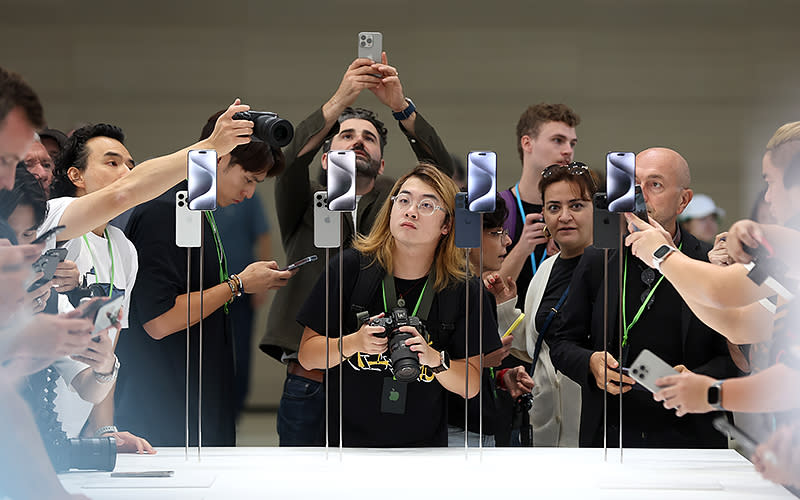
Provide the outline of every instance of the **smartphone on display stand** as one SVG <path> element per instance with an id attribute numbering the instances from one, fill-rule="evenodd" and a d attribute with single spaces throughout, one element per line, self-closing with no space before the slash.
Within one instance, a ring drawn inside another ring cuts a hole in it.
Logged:
<path id="1" fill-rule="evenodd" d="M 358 35 L 358 58 L 368 58 L 375 62 L 380 63 L 382 60 L 382 33 L 378 32 L 360 32 Z"/>
<path id="2" fill-rule="evenodd" d="M 176 194 L 176 203 L 175 207 L 176 213 L 176 230 L 175 234 L 176 246 L 186 248 L 200 247 L 202 226 L 202 212 L 190 210 L 188 206 L 188 191 L 178 191 Z"/>
<path id="3" fill-rule="evenodd" d="M 482 213 L 490 213 L 495 211 L 496 207 L 496 182 L 497 160 L 496 153 L 491 151 L 475 151 L 468 154 L 468 168 L 467 175 L 468 193 L 467 197 L 469 210 L 473 212 Z"/>
<path id="4" fill-rule="evenodd" d="M 630 366 L 628 375 L 654 394 L 663 388 L 656 385 L 655 381 L 660 378 L 678 374 L 676 370 L 653 353 L 644 348 Z"/>
<path id="5" fill-rule="evenodd" d="M 620 242 L 620 236 L 621 224 L 619 214 L 609 212 L 606 193 L 599 192 L 594 194 L 593 199 L 593 247 L 600 249 L 614 249 L 619 248 Z"/>
<path id="6" fill-rule="evenodd" d="M 469 211 L 467 204 L 467 193 L 460 192 L 455 195 L 454 226 L 454 239 L 456 248 L 479 248 L 481 243 L 482 231 L 480 215 L 481 214 Z"/>
<path id="7" fill-rule="evenodd" d="M 319 258 L 315 255 L 310 255 L 293 263 L 288 266 L 279 269 L 279 271 L 290 271 L 298 268 L 306 264 L 316 261 Z"/>
<path id="8" fill-rule="evenodd" d="M 27 292 L 31 292 L 39 288 L 48 282 L 53 278 L 59 263 L 64 261 L 67 254 L 67 249 L 62 247 L 48 250 L 44 253 L 32 264 L 34 273 L 42 272 L 43 276 L 28 287 Z"/>
<path id="9" fill-rule="evenodd" d="M 608 210 L 616 213 L 631 212 L 635 212 L 635 154 L 631 152 L 609 152 L 606 157 L 606 180 L 607 188 Z"/>
<path id="10" fill-rule="evenodd" d="M 215 210 L 217 203 L 217 189 L 216 185 L 217 179 L 217 154 L 215 150 L 190 150 L 188 154 L 188 165 L 187 169 L 188 187 L 188 204 L 189 210 Z"/>
<path id="11" fill-rule="evenodd" d="M 356 207 L 355 179 L 356 171 L 356 155 L 354 151 L 350 150 L 345 151 L 337 150 L 330 150 L 327 155 L 327 206 L 330 211 L 354 211 Z"/>
<path id="12" fill-rule="evenodd" d="M 313 197 L 314 209 L 313 213 L 314 219 L 314 245 L 318 248 L 338 248 L 340 245 L 341 227 L 341 213 L 330 211 L 327 206 L 327 191 L 316 191 Z"/>

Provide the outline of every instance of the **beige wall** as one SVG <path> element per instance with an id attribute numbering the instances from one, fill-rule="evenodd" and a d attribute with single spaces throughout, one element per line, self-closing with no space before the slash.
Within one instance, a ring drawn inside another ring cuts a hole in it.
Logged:
<path id="1" fill-rule="evenodd" d="M 516 120 L 526 105 L 540 101 L 563 101 L 574 107 L 582 117 L 577 158 L 601 170 L 606 150 L 640 150 L 653 144 L 674 147 L 690 160 L 695 190 L 709 194 L 729 212 L 728 223 L 746 214 L 759 184 L 758 168 L 764 144 L 779 124 L 800 119 L 800 68 L 798 64 L 800 4 L 796 1 L 694 0 L 593 0 L 546 2 L 535 0 L 465 1 L 399 1 L 373 0 L 265 2 L 243 0 L 178 2 L 143 0 L 130 2 L 1 0 L 0 9 L 0 65 L 20 71 L 41 93 L 50 125 L 68 130 L 78 122 L 109 121 L 125 128 L 130 149 L 138 161 L 182 147 L 194 139 L 206 117 L 239 96 L 258 109 L 277 111 L 296 123 L 333 93 L 346 67 L 354 57 L 357 31 L 381 30 L 391 63 L 397 66 L 408 95 L 435 126 L 452 152 L 463 155 L 471 149 L 491 148 L 499 153 L 499 186 L 509 186 L 520 174 L 513 133 Z M 282 381 L 279 364 L 258 354 L 255 404 L 276 404 Z M 388 173 L 396 175 L 411 166 L 413 157 L 392 124 L 386 157 Z M 394 121 L 370 94 L 357 103 L 376 109 L 388 123 Z M 261 189 L 274 220 L 271 183 Z M 282 261 L 279 239 L 274 239 L 276 256 Z"/>

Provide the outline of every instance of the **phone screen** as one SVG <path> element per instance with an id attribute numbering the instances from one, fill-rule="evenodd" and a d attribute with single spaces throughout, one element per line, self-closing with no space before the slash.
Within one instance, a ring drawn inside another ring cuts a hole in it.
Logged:
<path id="1" fill-rule="evenodd" d="M 217 155 L 215 150 L 190 150 L 188 154 L 188 165 L 187 169 L 188 185 L 188 206 L 190 210 L 215 210 L 217 204 L 216 200 L 217 190 L 216 186 L 217 174 Z"/>
<path id="2" fill-rule="evenodd" d="M 484 213 L 490 213 L 495 211 L 496 205 L 496 153 L 491 151 L 475 151 L 468 154 L 468 193 L 467 197 L 468 203 L 468 207 L 471 212 Z"/>
<path id="3" fill-rule="evenodd" d="M 620 213 L 625 212 L 634 212 L 635 208 L 635 155 L 631 152 L 611 152 L 607 154 L 606 173 L 608 208 L 610 212 Z"/>
<path id="4" fill-rule="evenodd" d="M 327 181 L 328 185 L 327 196 L 328 209 L 332 211 L 353 211 L 356 207 L 355 180 L 356 166 L 356 156 L 354 151 L 350 150 L 344 151 L 336 150 L 328 151 L 327 160 Z"/>

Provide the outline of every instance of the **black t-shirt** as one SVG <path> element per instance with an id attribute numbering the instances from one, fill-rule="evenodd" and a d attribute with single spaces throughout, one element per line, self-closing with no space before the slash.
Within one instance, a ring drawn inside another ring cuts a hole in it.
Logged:
<path id="1" fill-rule="evenodd" d="M 166 312 L 174 306 L 176 297 L 186 293 L 187 249 L 175 246 L 175 192 L 187 187 L 182 183 L 158 198 L 136 208 L 127 226 L 126 235 L 137 248 L 139 263 L 137 280 L 132 292 L 129 330 L 121 333 L 116 351 L 121 365 L 115 394 L 116 406 L 115 421 L 118 427 L 145 438 L 155 446 L 183 446 L 185 439 L 186 341 L 185 328 L 160 340 L 155 340 L 147 334 L 142 325 Z M 209 446 L 235 446 L 235 425 L 233 395 L 233 349 L 228 317 L 220 307 L 203 320 L 203 385 L 202 406 L 203 444 Z M 197 415 L 199 340 L 199 324 L 190 328 L 190 378 L 189 397 L 190 443 L 197 444 Z M 220 283 L 218 255 L 210 225 L 203 216 L 204 243 L 203 262 L 204 269 L 203 290 L 208 289 Z M 191 250 L 192 291 L 199 291 L 199 247 Z M 189 304 L 193 308 L 200 308 L 199 299 Z"/>
<path id="2" fill-rule="evenodd" d="M 541 332 L 545 321 L 552 308 L 556 306 L 570 282 L 572 275 L 580 260 L 581 256 L 566 259 L 558 257 L 553 264 L 553 266 L 535 317 L 535 322 L 537 331 Z"/>
<path id="3" fill-rule="evenodd" d="M 415 447 L 447 445 L 447 392 L 428 369 L 424 368 L 418 380 L 406 384 L 405 411 L 401 414 L 382 411 L 385 384 L 391 384 L 392 374 L 388 361 L 388 353 L 372 355 L 358 353 L 329 371 L 329 384 L 330 434 L 332 442 L 338 443 L 338 400 L 340 367 L 342 378 L 342 420 L 344 446 L 353 447 Z M 458 314 L 448 316 L 455 320 L 455 330 L 444 346 L 437 345 L 441 340 L 435 341 L 433 348 L 447 350 L 454 364 L 478 352 L 478 331 L 477 282 L 473 281 L 470 290 L 471 305 L 469 323 L 470 341 L 468 354 L 465 339 L 466 317 L 463 300 L 457 300 Z M 322 335 L 325 331 L 325 277 L 321 276 L 296 318 L 299 323 Z M 344 252 L 344 296 L 345 324 L 352 325 L 351 297 L 359 274 L 360 254 L 352 248 Z M 329 336 L 338 337 L 339 310 L 335 305 L 339 303 L 338 256 L 330 264 L 330 300 Z M 484 317 L 484 353 L 499 348 L 496 322 L 492 314 L 486 313 Z M 440 310 L 440 294 L 436 293 L 426 323 L 429 330 L 445 318 Z M 369 304 L 363 304 L 372 316 L 385 311 L 381 285 Z M 406 298 L 410 316 L 420 292 L 411 292 Z M 465 293 L 463 281 L 452 285 L 457 296 L 464 297 Z M 488 295 L 484 293 L 484 307 L 487 312 L 491 306 Z M 407 288 L 408 282 L 397 283 L 401 291 Z M 345 329 L 348 335 L 353 329 Z"/>
<path id="4" fill-rule="evenodd" d="M 516 281 L 517 285 L 518 296 L 517 307 L 523 310 L 528 287 L 534 273 L 530 257 L 527 257 L 518 277 Z M 524 227 L 525 221 L 519 212 L 519 207 L 516 203 L 512 206 L 508 206 L 509 213 L 509 217 L 515 217 L 517 221 L 514 235 L 512 235 L 512 244 L 508 247 L 508 251 L 514 248 L 521 236 Z M 522 201 L 522 206 L 526 215 L 531 214 L 541 214 L 543 206 L 539 204 L 533 204 Z M 545 258 L 546 244 L 535 246 L 534 253 L 534 258 L 536 262 L 537 269 Z M 512 194 L 514 193 L 512 188 Z"/>

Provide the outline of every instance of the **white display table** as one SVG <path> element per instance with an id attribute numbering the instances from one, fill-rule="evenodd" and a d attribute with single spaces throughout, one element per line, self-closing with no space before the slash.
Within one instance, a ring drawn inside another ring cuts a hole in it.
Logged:
<path id="1" fill-rule="evenodd" d="M 191 449 L 189 462 L 185 461 L 183 448 L 162 448 L 156 456 L 119 455 L 115 471 L 175 470 L 174 478 L 109 478 L 109 473 L 71 473 L 58 476 L 71 493 L 82 493 L 93 499 L 234 499 L 269 498 L 403 500 L 459 498 L 558 499 L 701 499 L 705 500 L 795 498 L 785 490 L 761 478 L 750 463 L 733 450 L 625 450 L 624 465 L 618 464 L 619 450 L 609 450 L 609 463 L 604 463 L 601 449 L 514 448 L 471 450 L 449 448 L 425 449 L 345 449 L 341 455 L 336 447 L 327 453 L 321 448 L 204 448 L 202 460 L 198 463 L 195 449 Z"/>

